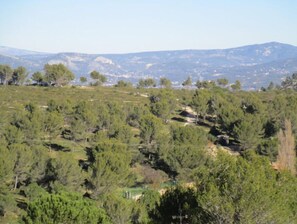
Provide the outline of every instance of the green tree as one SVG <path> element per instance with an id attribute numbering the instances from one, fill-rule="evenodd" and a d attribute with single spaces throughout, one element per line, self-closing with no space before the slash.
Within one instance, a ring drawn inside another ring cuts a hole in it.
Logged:
<path id="1" fill-rule="evenodd" d="M 137 86 L 139 87 L 137 88 L 145 88 L 154 87 L 156 86 L 156 82 L 155 80 L 151 78 L 146 78 L 148 79 L 140 79 Z"/>
<path id="2" fill-rule="evenodd" d="M 197 173 L 197 202 L 206 213 L 211 215 L 212 223 L 287 223 L 291 223 L 295 218 L 292 206 L 292 201 L 285 199 L 282 194 L 288 194 L 277 186 L 282 185 L 272 168 L 269 161 L 265 158 L 257 156 L 251 151 L 248 152 L 244 154 L 244 157 L 236 157 L 223 153 L 219 153 L 213 163 L 209 163 L 205 169 L 200 169 Z"/>
<path id="3" fill-rule="evenodd" d="M 161 197 L 159 192 L 154 190 L 150 190 L 148 189 L 143 192 L 141 197 L 140 197 L 138 202 L 136 205 L 138 206 L 133 210 L 137 213 L 134 216 L 133 223 L 152 223 L 152 221 L 149 216 L 152 214 L 155 208 L 159 202 Z"/>
<path id="4" fill-rule="evenodd" d="M 188 87 L 192 86 L 192 78 L 190 76 L 183 82 L 182 83 L 183 88 L 184 87 Z"/>
<path id="5" fill-rule="evenodd" d="M 13 156 L 13 160 L 14 166 L 13 165 L 14 183 L 14 190 L 16 190 L 20 184 L 23 184 L 30 176 L 30 171 L 32 167 L 33 163 L 32 156 L 32 152 L 29 147 L 23 144 L 14 144 L 9 146 L 9 150 L 10 150 Z"/>
<path id="6" fill-rule="evenodd" d="M 96 130 L 97 118 L 97 114 L 92 107 L 88 102 L 79 102 L 78 104 L 73 107 L 73 111 L 71 115 L 68 120 L 70 120 L 69 124 L 70 124 L 69 134 L 68 138 L 78 141 L 87 140 L 87 137 L 91 134 L 88 134 L 92 131 Z"/>
<path id="7" fill-rule="evenodd" d="M 0 64 L 0 84 L 5 85 L 7 82 L 8 81 L 11 79 L 13 73 L 13 69 L 8 65 L 4 65 Z"/>
<path id="8" fill-rule="evenodd" d="M 80 119 L 81 120 L 86 124 L 87 128 L 92 129 L 96 123 L 96 118 L 97 120 L 96 114 L 92 109 L 92 107 L 90 103 L 84 101 L 77 103 L 78 104 L 73 107 L 73 114 L 76 119 Z"/>
<path id="9" fill-rule="evenodd" d="M 81 78 L 80 76 L 80 82 L 83 84 L 87 82 L 87 78 L 82 76 Z"/>
<path id="10" fill-rule="evenodd" d="M 159 79 L 161 80 L 160 81 L 159 85 L 162 87 L 167 88 L 171 88 L 172 86 L 172 84 L 170 80 L 164 77 L 163 77 Z"/>
<path id="11" fill-rule="evenodd" d="M 207 161 L 208 157 L 205 149 L 203 148 L 198 147 L 194 145 L 187 144 L 185 145 L 179 145 L 169 149 L 169 151 L 167 157 L 165 161 L 169 165 L 172 172 L 173 173 L 177 175 L 174 175 L 176 179 L 186 181 L 192 181 L 192 174 L 193 170 L 198 168 L 204 165 Z"/>
<path id="12" fill-rule="evenodd" d="M 63 133 L 63 137 L 67 139 L 73 140 L 78 142 L 80 141 L 87 140 L 88 135 L 87 130 L 88 129 L 87 125 L 82 119 L 74 118 L 72 118 L 70 124 L 70 130 L 68 129 L 64 130 Z"/>
<path id="13" fill-rule="evenodd" d="M 50 224 L 59 223 L 94 223 L 107 224 L 111 223 L 104 210 L 100 208 L 98 208 L 94 202 L 88 199 L 84 199 L 81 195 L 70 193 L 65 193 L 64 192 L 57 194 L 46 194 L 39 198 L 33 201 L 28 204 L 27 213 L 23 218 L 24 223 L 29 224 L 33 223 L 37 224 L 46 223 Z"/>
<path id="14" fill-rule="evenodd" d="M 30 184 L 24 188 L 24 193 L 27 199 L 31 202 L 34 200 L 39 198 L 48 193 L 47 192 L 47 191 L 36 183 L 36 182 Z"/>
<path id="15" fill-rule="evenodd" d="M 224 78 L 219 78 L 221 79 L 217 79 L 218 86 L 219 85 L 225 87 L 227 86 L 229 82 L 228 79 Z"/>
<path id="16" fill-rule="evenodd" d="M 206 223 L 212 223 L 211 217 L 207 214 L 197 201 L 196 199 L 196 195 L 194 190 L 190 188 L 184 188 L 179 186 L 176 188 L 172 188 L 166 191 L 165 193 L 161 198 L 159 203 L 154 210 L 150 215 L 154 223 L 159 224 L 182 223 L 195 223 L 199 224 Z"/>
<path id="17" fill-rule="evenodd" d="M 241 108 L 241 101 L 236 96 L 229 94 L 221 98 L 220 99 L 218 103 L 216 104 L 216 108 L 218 119 L 218 123 L 220 124 L 220 128 L 229 135 L 235 136 L 233 130 L 235 126 L 240 120 L 244 120 L 244 116 L 245 116 L 243 111 Z"/>
<path id="18" fill-rule="evenodd" d="M 67 100 L 60 99 L 58 100 L 54 100 L 52 99 L 48 101 L 47 106 L 47 112 L 57 112 L 64 115 L 64 116 L 71 115 L 69 114 L 73 113 L 73 106 L 72 102 L 67 99 Z"/>
<path id="19" fill-rule="evenodd" d="M 78 161 L 77 161 L 70 157 L 66 155 L 62 155 L 57 158 L 50 161 L 50 165 L 53 172 L 52 175 L 52 179 L 62 185 L 66 187 L 66 189 L 76 190 L 80 189 L 80 188 L 84 181 L 84 177 L 81 169 L 79 166 Z"/>
<path id="20" fill-rule="evenodd" d="M 0 184 L 0 186 L 3 186 L 3 183 L 5 186 L 6 181 L 10 179 L 10 177 L 12 177 L 13 173 L 12 175 L 13 165 L 11 155 L 12 157 L 12 155 L 5 145 L 1 145 L 0 148 L 0 155 L 1 153 L 0 162 L 1 160 L 0 167 L 0 179 L 2 180 Z M 1 142 L 2 144 L 4 143 L 2 142 Z"/>
<path id="21" fill-rule="evenodd" d="M 236 80 L 234 84 L 231 85 L 231 89 L 234 91 L 237 91 L 241 89 L 241 84 L 239 80 Z"/>
<path id="22" fill-rule="evenodd" d="M 104 198 L 103 207 L 104 208 L 111 219 L 112 223 L 121 224 L 131 223 L 131 222 L 133 218 L 133 210 L 134 208 L 133 201 L 125 199 L 114 194 L 111 194 Z"/>
<path id="23" fill-rule="evenodd" d="M 264 119 L 266 108 L 259 97 L 253 93 L 246 93 L 242 96 L 240 96 L 242 103 L 241 101 L 241 106 L 242 110 L 246 113 L 252 114 L 259 115 Z"/>
<path id="24" fill-rule="evenodd" d="M 1 141 L 0 148 L 0 200 L 0 222 L 2 221 L 1 218 L 6 216 L 7 212 L 14 209 L 16 205 L 16 203 L 11 193 L 11 184 L 14 176 L 13 171 L 14 166 L 12 153 L 8 150 L 3 141 Z"/>
<path id="25" fill-rule="evenodd" d="M 192 92 L 190 91 L 185 90 L 187 89 L 183 89 L 179 90 L 182 91 L 177 95 L 179 96 L 179 100 L 182 106 L 183 106 L 183 110 L 186 110 L 186 107 L 189 106 L 192 99 Z"/>
<path id="26" fill-rule="evenodd" d="M 140 122 L 140 134 L 141 146 L 140 151 L 147 157 L 149 162 L 154 166 L 159 166 L 156 164 L 164 164 L 164 160 L 166 157 L 170 148 L 170 135 L 168 130 L 161 120 L 154 116 L 150 114 L 141 117 Z M 169 172 L 170 172 L 170 169 L 165 169 Z"/>
<path id="27" fill-rule="evenodd" d="M 47 64 L 44 66 L 45 74 L 45 80 L 51 85 L 60 86 L 67 85 L 70 81 L 74 80 L 75 76 L 66 66 L 60 63 L 61 64 L 55 64 L 49 65 L 51 64 Z"/>
<path id="28" fill-rule="evenodd" d="M 192 98 L 192 100 L 191 105 L 196 113 L 197 122 L 198 122 L 199 116 L 200 114 L 201 118 L 202 116 L 204 121 L 207 113 L 208 107 L 208 103 L 210 99 L 210 94 L 208 91 L 204 90 L 196 90 Z"/>
<path id="29" fill-rule="evenodd" d="M 24 141 L 24 135 L 23 131 L 15 126 L 11 125 L 9 125 L 5 131 L 4 134 L 4 136 L 6 140 L 9 145 L 14 144 L 18 144 L 18 143 L 22 144 Z"/>
<path id="30" fill-rule="evenodd" d="M 190 126 L 178 127 L 180 126 L 172 126 L 171 130 L 171 134 L 173 142 L 173 147 L 169 148 L 165 161 L 170 167 L 178 176 L 178 180 L 179 179 L 190 181 L 191 179 L 192 170 L 204 165 L 208 157 L 205 150 L 208 141 L 207 138 L 207 134 L 203 130 L 198 127 Z"/>
<path id="31" fill-rule="evenodd" d="M 31 146 L 32 154 L 32 165 L 29 172 L 30 174 L 30 180 L 28 180 L 32 183 L 37 183 L 35 182 L 41 183 L 46 177 L 46 170 L 49 160 L 48 153 L 47 155 L 46 149 L 44 146 L 36 145 L 35 146 Z"/>
<path id="32" fill-rule="evenodd" d="M 199 81 L 199 79 L 196 83 L 196 87 L 199 89 L 210 89 L 214 87 L 215 87 L 215 82 L 210 80 L 204 81 Z"/>
<path id="33" fill-rule="evenodd" d="M 140 120 L 141 117 L 146 114 L 150 114 L 149 108 L 143 105 L 138 105 L 136 106 L 131 106 L 127 108 L 127 112 L 126 121 L 127 124 L 133 127 L 139 128 L 139 124 Z"/>
<path id="34" fill-rule="evenodd" d="M 96 80 L 95 86 L 96 85 L 101 85 L 107 81 L 107 80 L 106 76 L 105 76 L 101 74 L 97 71 L 93 70 L 95 71 L 93 71 L 90 73 L 90 77 L 95 80 Z"/>
<path id="35" fill-rule="evenodd" d="M 264 156 L 267 156 L 271 162 L 275 162 L 277 157 L 278 151 L 278 145 L 279 143 L 277 138 L 271 137 L 270 138 L 266 138 L 262 140 L 262 142 L 258 145 L 257 149 L 257 153 Z"/>
<path id="36" fill-rule="evenodd" d="M 149 190 L 144 191 L 142 195 L 142 196 L 139 201 L 146 209 L 149 212 L 153 211 L 155 207 L 156 207 L 160 200 L 160 193 L 157 191 L 152 190 L 148 189 Z"/>
<path id="37" fill-rule="evenodd" d="M 263 135 L 263 124 L 259 116 L 246 114 L 244 118 L 235 124 L 235 126 L 233 130 L 235 138 L 240 142 L 240 146 L 242 150 L 250 149 L 254 149 L 257 148 L 257 147 L 260 142 L 261 138 Z"/>
<path id="38" fill-rule="evenodd" d="M 130 169 L 129 165 L 131 161 L 131 156 L 127 149 L 127 145 L 121 143 L 115 140 L 109 140 L 100 142 L 93 150 L 93 155 L 94 161 L 91 167 L 92 168 L 91 181 L 94 187 L 93 196 L 96 197 L 101 194 L 109 192 L 115 189 L 120 186 L 126 185 L 129 181 Z"/>
<path id="39" fill-rule="evenodd" d="M 127 125 L 121 120 L 117 121 L 119 122 L 113 122 L 110 126 L 107 134 L 110 138 L 114 138 L 120 141 L 120 142 L 129 144 L 133 135 L 133 134 L 130 127 Z"/>
<path id="40" fill-rule="evenodd" d="M 52 140 L 58 136 L 60 133 L 61 135 L 61 131 L 63 124 L 63 118 L 59 113 L 54 111 L 55 112 L 47 112 L 45 116 L 44 125 L 44 132 L 49 136 L 47 136 L 49 141 L 50 149 L 51 151 L 51 148 Z"/>
<path id="41" fill-rule="evenodd" d="M 140 120 L 140 136 L 144 144 L 149 145 L 154 144 L 155 140 L 156 141 L 158 133 L 158 131 L 162 125 L 162 122 L 157 118 L 151 115 L 144 115 Z"/>
<path id="42" fill-rule="evenodd" d="M 41 139 L 43 136 L 43 131 L 44 115 L 43 111 L 41 111 L 39 107 L 33 103 L 30 103 L 25 105 L 25 111 L 19 112 L 14 114 L 12 119 L 11 124 L 15 126 L 21 130 L 24 136 L 24 142 L 29 145 L 32 146 L 37 145 L 41 145 Z"/>
<path id="43" fill-rule="evenodd" d="M 11 80 L 12 84 L 17 85 L 22 85 L 27 77 L 28 75 L 28 73 L 25 67 L 21 66 L 17 67 L 19 68 L 14 69 L 12 76 L 12 79 Z"/>
<path id="44" fill-rule="evenodd" d="M 38 84 L 36 85 L 40 85 L 44 80 L 44 76 L 40 71 L 36 71 L 38 72 L 33 73 L 32 77 L 30 78 Z"/>
<path id="45" fill-rule="evenodd" d="M 7 217 L 11 217 L 10 214 L 14 214 L 17 209 L 17 204 L 15 200 L 14 196 L 11 192 L 7 191 L 2 191 L 0 194 L 0 222 L 3 223 L 7 223 Z"/>
<path id="46" fill-rule="evenodd" d="M 133 86 L 131 82 L 127 82 L 123 80 L 119 80 L 115 86 L 116 87 L 122 88 L 131 87 Z"/>
<path id="47" fill-rule="evenodd" d="M 171 133 L 172 139 L 175 145 L 194 145 L 201 148 L 205 147 L 207 143 L 207 135 L 205 131 L 199 127 L 189 126 L 182 126 L 184 127 L 176 126 L 172 126 L 171 129 Z"/>
<path id="48" fill-rule="evenodd" d="M 151 112 L 155 115 L 161 118 L 166 124 L 168 121 L 170 116 L 174 110 L 176 106 L 176 100 L 172 91 L 168 90 L 161 90 L 159 93 L 150 97 L 150 104 Z"/>

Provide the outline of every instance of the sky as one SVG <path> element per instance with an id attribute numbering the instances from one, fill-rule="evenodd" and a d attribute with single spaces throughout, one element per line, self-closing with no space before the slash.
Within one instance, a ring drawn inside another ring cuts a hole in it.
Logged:
<path id="1" fill-rule="evenodd" d="M 290 44 L 297 46 L 297 1 L 292 0 L 185 0 L 0 0 L 0 46 L 6 46 L 37 51 L 54 53 L 61 52 L 106 53 L 124 53 L 148 51 L 192 49 L 219 49 L 275 41 Z"/>

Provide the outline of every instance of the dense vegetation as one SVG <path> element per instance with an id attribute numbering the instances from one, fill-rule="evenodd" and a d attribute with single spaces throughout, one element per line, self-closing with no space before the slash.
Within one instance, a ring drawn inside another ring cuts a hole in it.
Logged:
<path id="1" fill-rule="evenodd" d="M 171 89 L 171 81 L 163 77 L 160 81 L 161 88 L 148 88 L 157 85 L 155 80 L 147 79 L 140 80 L 138 88 L 133 88 L 130 83 L 121 81 L 113 87 L 104 87 L 100 85 L 107 80 L 104 76 L 94 71 L 92 75 L 96 85 L 89 87 L 50 87 L 5 85 L 0 86 L 0 194 L 0 220 L 5 223 L 180 223 L 207 223 L 297 223 L 297 206 L 296 151 L 295 142 L 297 135 L 297 95 L 288 83 L 294 83 L 295 76 L 286 80 L 282 88 L 269 87 L 260 92 L 250 92 L 240 91 L 240 83 L 231 84 L 228 90 L 228 80 L 221 79 L 216 82 L 196 82 L 197 89 L 188 88 L 193 84 L 190 76 L 184 83 L 184 89 Z M 47 80 L 51 85 L 60 86 L 67 84 L 73 77 L 63 66 L 47 66 L 45 75 L 35 73 L 36 83 L 40 84 Z M 1 82 L 5 84 L 13 77 L 3 76 L 6 66 L 1 66 L 0 71 Z M 17 71 L 22 74 L 27 72 Z"/>

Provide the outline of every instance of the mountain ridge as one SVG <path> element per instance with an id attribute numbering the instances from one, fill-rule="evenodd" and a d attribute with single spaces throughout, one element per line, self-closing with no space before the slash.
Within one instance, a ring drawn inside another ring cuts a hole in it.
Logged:
<path id="1" fill-rule="evenodd" d="M 149 53 L 164 52 L 168 52 L 189 51 L 209 51 L 230 50 L 237 49 L 256 46 L 276 45 L 280 45 L 293 47 L 297 48 L 297 46 L 291 44 L 283 43 L 275 41 L 271 41 L 269 42 L 260 43 L 254 44 L 249 44 L 240 46 L 223 48 L 219 48 L 201 49 L 190 48 L 188 49 L 177 49 L 179 50 L 174 49 L 170 50 L 166 50 L 140 51 L 133 52 L 119 53 L 88 53 L 82 52 L 70 51 L 52 52 L 52 53 L 44 51 L 35 51 L 22 48 L 10 47 L 11 46 L 0 45 L 0 54 L 4 53 L 3 52 L 3 49 L 28 52 L 29 53 L 24 53 L 21 55 L 26 55 L 30 54 L 30 52 L 33 54 L 73 54 L 94 55 L 121 55 L 136 54 Z M 11 54 L 15 56 L 17 55 L 15 54 Z"/>
<path id="2" fill-rule="evenodd" d="M 94 54 L 63 52 L 59 53 L 47 53 L 0 46 L 0 64 L 8 64 L 13 67 L 22 66 L 26 67 L 30 73 L 43 69 L 44 64 L 61 63 L 65 65 L 75 73 L 77 77 L 76 81 L 82 76 L 90 77 L 87 75 L 93 70 L 97 70 L 109 77 L 110 84 L 114 83 L 120 79 L 125 79 L 129 81 L 136 82 L 141 78 L 150 77 L 157 79 L 161 77 L 166 77 L 172 80 L 176 85 L 180 85 L 182 81 L 191 76 L 194 81 L 199 80 L 212 80 L 223 77 L 227 78 L 232 82 L 238 79 L 242 82 L 244 88 L 249 89 L 257 89 L 263 86 L 267 86 L 270 81 L 280 83 L 283 77 L 297 70 L 297 47 L 293 45 L 276 42 L 268 42 L 268 43 L 249 45 L 238 47 L 223 49 L 206 49 L 202 50 L 190 49 L 180 50 L 158 51 L 141 52 L 118 54 Z"/>

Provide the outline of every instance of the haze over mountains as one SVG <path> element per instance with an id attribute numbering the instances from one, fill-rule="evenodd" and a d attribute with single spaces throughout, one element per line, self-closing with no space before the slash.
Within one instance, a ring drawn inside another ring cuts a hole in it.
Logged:
<path id="1" fill-rule="evenodd" d="M 77 75 L 77 81 L 80 76 L 88 77 L 91 71 L 96 70 L 106 75 L 110 83 L 116 83 L 117 80 L 124 79 L 135 83 L 141 78 L 152 77 L 157 79 L 161 77 L 166 77 L 171 79 L 177 86 L 189 76 L 194 80 L 215 80 L 219 78 L 227 78 L 231 84 L 236 80 L 240 80 L 244 89 L 258 89 L 262 86 L 267 86 L 271 80 L 276 83 L 280 83 L 281 79 L 293 72 L 297 71 L 297 47 L 291 45 L 274 42 L 259 44 L 227 49 L 209 50 L 189 50 L 167 51 L 148 52 L 121 54 L 94 54 L 72 53 L 44 53 L 5 47 L 0 47 L 0 64 L 8 64 L 13 67 L 22 66 L 26 67 L 30 73 L 43 69 L 44 64 L 63 63 Z"/>

